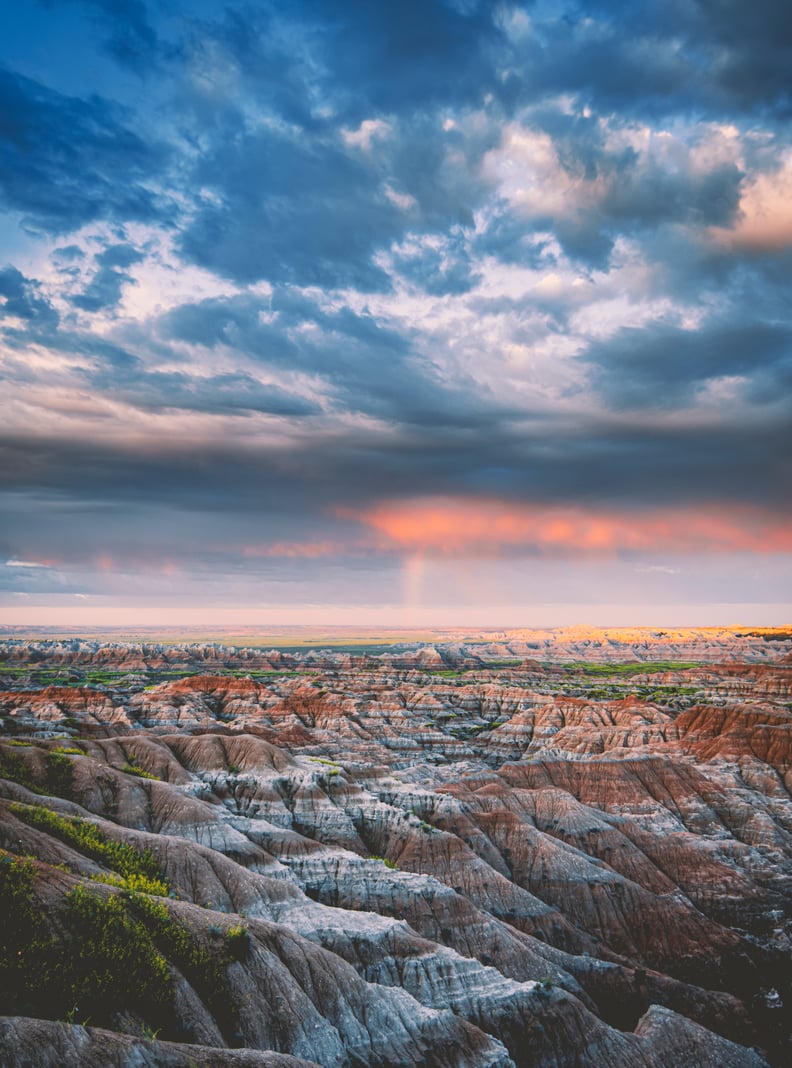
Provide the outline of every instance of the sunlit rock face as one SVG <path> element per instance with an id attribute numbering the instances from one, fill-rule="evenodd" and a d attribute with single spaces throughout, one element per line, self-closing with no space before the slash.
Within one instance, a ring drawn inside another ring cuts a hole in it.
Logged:
<path id="1" fill-rule="evenodd" d="M 363 658 L 339 652 L 300 655 L 251 650 L 136 647 L 100 643 L 6 644 L 6 690 L 0 696 L 0 840 L 4 865 L 31 856 L 31 893 L 42 908 L 42 929 L 58 944 L 74 887 L 139 908 L 108 856 L 29 816 L 32 805 L 94 824 L 104 841 L 150 852 L 165 897 L 152 899 L 217 969 L 229 1015 L 173 939 L 156 943 L 174 991 L 172 1012 L 158 1034 L 139 1006 L 118 1004 L 67 1014 L 3 987 L 0 1066 L 134 1064 L 301 1066 L 601 1066 L 781 1066 L 790 1058 L 792 847 L 792 667 L 783 642 L 708 632 L 700 644 L 687 632 L 658 639 L 660 656 L 645 636 L 625 635 L 609 667 L 596 635 L 551 636 L 537 649 L 524 634 L 494 643 L 386 651 Z M 244 952 L 228 955 L 229 929 L 243 925 Z M 549 659 L 559 645 L 583 663 Z"/>

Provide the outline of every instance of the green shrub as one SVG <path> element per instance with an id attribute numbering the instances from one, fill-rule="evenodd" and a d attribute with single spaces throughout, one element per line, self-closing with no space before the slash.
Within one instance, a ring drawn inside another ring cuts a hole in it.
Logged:
<path id="1" fill-rule="evenodd" d="M 158 776 L 147 771 L 139 766 L 132 757 L 128 762 L 124 764 L 121 770 L 125 773 L 133 775 L 141 778 L 150 780 L 161 781 Z"/>
<path id="2" fill-rule="evenodd" d="M 382 862 L 385 866 L 392 870 L 398 869 L 395 862 L 382 856 L 376 855 L 370 855 L 368 859 Z"/>
<path id="3" fill-rule="evenodd" d="M 135 874 L 124 876 L 106 872 L 91 874 L 91 880 L 119 887 L 130 892 L 139 892 L 161 897 L 167 897 L 169 893 L 168 885 L 159 879 L 153 879 L 143 875 Z"/>
<path id="4" fill-rule="evenodd" d="M 10 806 L 12 813 L 30 825 L 54 835 L 84 854 L 124 876 L 140 876 L 157 880 L 161 873 L 156 859 L 149 849 L 140 850 L 130 844 L 110 839 L 94 824 L 79 817 L 64 817 L 40 805 L 26 805 L 14 803 Z"/>

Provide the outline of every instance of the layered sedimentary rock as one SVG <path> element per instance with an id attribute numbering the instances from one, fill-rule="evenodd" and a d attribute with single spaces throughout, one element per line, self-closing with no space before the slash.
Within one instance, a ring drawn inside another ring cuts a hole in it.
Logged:
<path id="1" fill-rule="evenodd" d="M 792 879 L 792 711 L 788 705 L 789 663 L 637 664 L 608 668 L 521 661 L 490 666 L 467 646 L 439 658 L 434 653 L 278 661 L 244 675 L 205 669 L 205 650 L 197 654 L 190 676 L 161 678 L 162 663 L 135 648 L 114 663 L 136 663 L 142 674 L 37 688 L 18 656 L 0 703 L 0 841 L 6 866 L 34 857 L 24 877 L 43 912 L 52 954 L 67 930 L 76 886 L 138 923 L 148 915 L 140 895 L 164 909 L 153 930 L 174 999 L 172 1018 L 153 1042 L 151 1022 L 139 1006 L 106 1005 L 85 1027 L 48 1021 L 46 1006 L 24 1002 L 5 989 L 3 1036 L 11 1057 L 49 1065 L 34 1053 L 55 1026 L 61 1064 L 188 1063 L 191 1049 L 201 1064 L 531 1066 L 780 1065 L 788 1059 Z M 112 848 L 87 845 L 63 827 L 76 816 L 102 837 L 149 858 L 158 884 L 129 882 Z M 202 959 L 235 1010 L 225 1018 L 195 963 Z M 78 648 L 85 672 L 112 661 Z"/>

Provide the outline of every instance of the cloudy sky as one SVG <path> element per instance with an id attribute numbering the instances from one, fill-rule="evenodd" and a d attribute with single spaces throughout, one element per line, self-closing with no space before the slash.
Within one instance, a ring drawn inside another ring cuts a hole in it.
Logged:
<path id="1" fill-rule="evenodd" d="M 4 8 L 0 65 L 0 623 L 200 622 L 542 624 L 575 623 L 788 623 L 792 614 L 792 6 L 784 0 L 639 0 L 517 3 L 468 0 L 246 0 L 31 0 Z"/>

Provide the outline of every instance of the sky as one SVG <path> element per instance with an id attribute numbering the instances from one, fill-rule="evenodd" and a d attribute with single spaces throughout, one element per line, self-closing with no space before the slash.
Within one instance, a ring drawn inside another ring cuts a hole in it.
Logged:
<path id="1" fill-rule="evenodd" d="M 289 623 L 398 625 L 788 624 L 792 619 L 792 7 L 786 0 L 643 0 L 517 3 L 468 0 L 246 0 L 0 0 L 0 624 Z"/>

